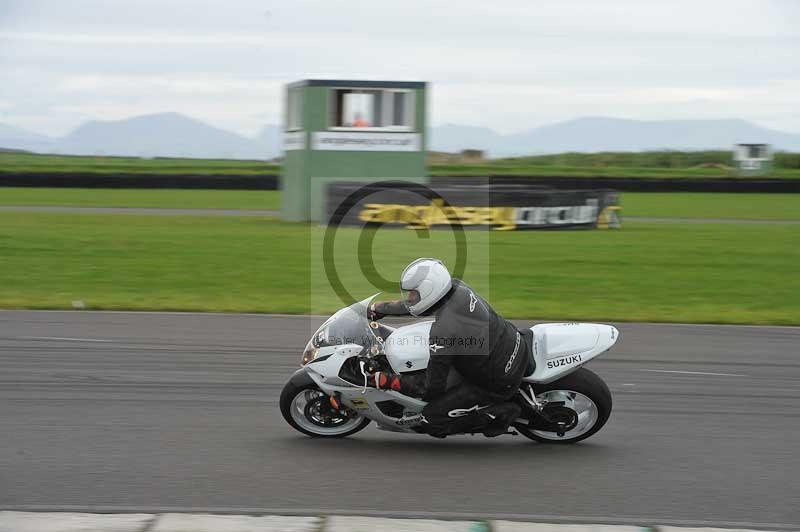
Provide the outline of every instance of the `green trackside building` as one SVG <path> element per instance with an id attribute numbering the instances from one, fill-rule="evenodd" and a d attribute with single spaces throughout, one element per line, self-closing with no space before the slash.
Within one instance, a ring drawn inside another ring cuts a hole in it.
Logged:
<path id="1" fill-rule="evenodd" d="M 733 156 L 738 176 L 747 177 L 761 176 L 766 175 L 772 170 L 773 164 L 773 155 L 770 145 L 763 143 L 739 143 L 734 146 L 733 152 Z"/>
<path id="2" fill-rule="evenodd" d="M 284 142 L 284 161 L 282 173 L 282 218 L 291 221 L 321 221 L 326 208 L 325 185 L 333 181 L 361 181 L 402 180 L 426 184 L 426 82 L 327 80 L 305 80 L 287 85 Z"/>

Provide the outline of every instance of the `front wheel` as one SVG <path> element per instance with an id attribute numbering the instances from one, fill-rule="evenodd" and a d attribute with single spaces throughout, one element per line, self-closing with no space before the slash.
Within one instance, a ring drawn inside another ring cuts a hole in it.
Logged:
<path id="1" fill-rule="evenodd" d="M 532 385 L 538 400 L 546 404 L 542 416 L 531 413 L 530 424 L 516 423 L 515 428 L 526 437 L 539 442 L 564 444 L 577 442 L 589 437 L 601 429 L 609 418 L 612 408 L 612 399 L 609 389 L 603 380 L 589 369 L 581 368 L 560 379 L 548 384 Z M 523 383 L 523 391 L 528 387 Z M 531 410 L 527 406 L 526 413 Z"/>
<path id="2" fill-rule="evenodd" d="M 290 381 L 285 386 L 280 397 L 280 407 L 283 417 L 292 427 L 301 432 L 312 437 L 335 438 L 348 436 L 365 428 L 370 423 L 369 419 L 349 409 L 335 409 L 331 404 L 329 397 L 313 383 L 305 384 L 298 386 Z"/>

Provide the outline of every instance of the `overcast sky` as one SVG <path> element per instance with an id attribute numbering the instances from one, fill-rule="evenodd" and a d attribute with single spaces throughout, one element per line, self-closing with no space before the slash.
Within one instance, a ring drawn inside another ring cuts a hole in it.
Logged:
<path id="1" fill-rule="evenodd" d="M 306 78 L 425 80 L 432 83 L 429 119 L 433 124 L 452 123 L 487 126 L 506 133 L 581 116 L 598 115 L 641 119 L 742 118 L 776 129 L 800 133 L 800 0 L 735 1 L 672 0 L 504 1 L 395 1 L 107 0 L 0 0 L 0 122 L 47 134 L 63 134 L 88 119 L 118 119 L 147 113 L 177 111 L 249 136 L 265 124 L 280 123 L 284 83 Z"/>

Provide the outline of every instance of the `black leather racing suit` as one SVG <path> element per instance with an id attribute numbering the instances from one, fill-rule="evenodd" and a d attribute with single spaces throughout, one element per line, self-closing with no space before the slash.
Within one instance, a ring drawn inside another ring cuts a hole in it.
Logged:
<path id="1" fill-rule="evenodd" d="M 430 330 L 430 359 L 426 373 L 424 399 L 429 402 L 422 412 L 426 423 L 425 432 L 440 436 L 475 430 L 479 430 L 493 419 L 491 407 L 509 400 L 518 390 L 529 364 L 532 333 L 528 330 L 521 332 L 510 322 L 498 315 L 487 302 L 462 281 L 454 279 L 452 289 L 424 315 L 435 315 L 435 321 Z M 374 310 L 381 314 L 408 315 L 408 310 L 397 302 L 376 303 Z M 465 379 L 451 389 L 447 390 L 447 380 L 452 367 Z"/>

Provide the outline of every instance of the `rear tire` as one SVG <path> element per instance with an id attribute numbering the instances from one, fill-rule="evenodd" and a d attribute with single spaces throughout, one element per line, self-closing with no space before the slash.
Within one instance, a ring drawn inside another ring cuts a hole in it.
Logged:
<path id="1" fill-rule="evenodd" d="M 520 424 L 515 424 L 515 428 L 523 435 L 538 442 L 553 444 L 571 444 L 585 439 L 593 435 L 603 427 L 609 418 L 612 410 L 612 397 L 607 385 L 600 377 L 588 369 L 581 368 L 552 383 L 533 385 L 534 390 L 539 400 L 549 392 L 553 395 L 559 395 L 558 391 L 564 391 L 569 395 L 571 391 L 577 397 L 583 396 L 589 399 L 593 404 L 587 411 L 587 416 L 591 418 L 596 415 L 592 424 L 571 438 L 568 431 L 563 437 L 559 437 L 557 433 L 531 429 Z M 525 406 L 526 410 L 530 412 L 530 406 Z"/>
<path id="2" fill-rule="evenodd" d="M 342 438 L 363 430 L 371 421 L 367 418 L 359 415 L 343 422 L 338 426 L 324 427 L 305 414 L 308 409 L 301 410 L 298 401 L 302 401 L 306 395 L 324 394 L 313 382 L 299 386 L 290 381 L 284 387 L 280 397 L 280 410 L 287 423 L 300 432 L 312 437 L 327 438 Z"/>

